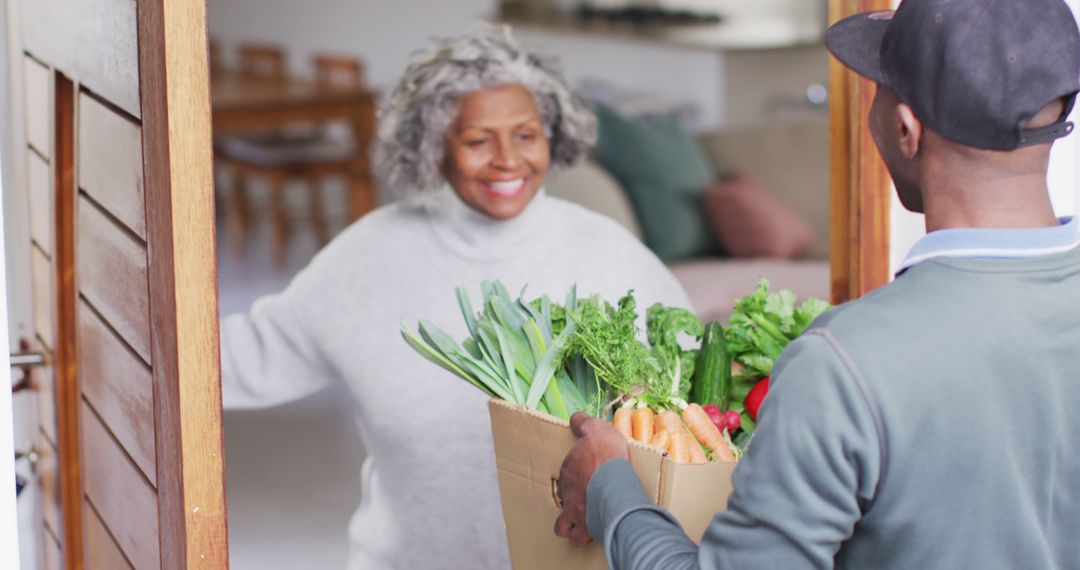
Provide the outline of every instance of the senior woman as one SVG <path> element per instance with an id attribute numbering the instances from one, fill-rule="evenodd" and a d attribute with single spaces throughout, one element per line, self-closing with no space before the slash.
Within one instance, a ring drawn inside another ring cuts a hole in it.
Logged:
<path id="1" fill-rule="evenodd" d="M 250 313 L 228 317 L 222 324 L 223 393 L 226 407 L 261 407 L 298 399 L 336 382 L 344 382 L 355 399 L 356 418 L 367 455 L 362 474 L 361 503 L 350 523 L 350 568 L 509 568 L 485 394 L 418 357 L 399 336 L 401 322 L 427 318 L 460 339 L 467 335 L 453 293 L 459 283 L 476 292 L 483 280 L 500 279 L 513 292 L 527 285 L 529 293 L 560 299 L 573 283 L 579 292 L 615 299 L 633 288 L 642 307 L 655 302 L 689 307 L 685 293 L 659 260 L 612 220 L 544 194 L 543 185 L 551 167 L 571 165 L 595 142 L 595 119 L 586 106 L 571 93 L 551 62 L 521 50 L 504 30 L 487 28 L 439 43 L 414 57 L 381 113 L 379 167 L 383 178 L 403 198 L 358 220 L 319 253 L 283 292 L 257 300 Z"/>

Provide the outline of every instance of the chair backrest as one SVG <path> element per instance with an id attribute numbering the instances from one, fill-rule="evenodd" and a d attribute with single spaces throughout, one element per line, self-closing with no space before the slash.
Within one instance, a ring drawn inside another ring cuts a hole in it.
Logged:
<path id="1" fill-rule="evenodd" d="M 268 44 L 241 44 L 237 49 L 240 72 L 247 75 L 276 79 L 281 79 L 285 77 L 285 54 L 282 48 Z"/>
<path id="2" fill-rule="evenodd" d="M 323 54 L 314 57 L 313 62 L 315 69 L 317 82 L 321 84 L 348 87 L 353 87 L 363 85 L 363 65 L 360 60 L 354 57 Z"/>

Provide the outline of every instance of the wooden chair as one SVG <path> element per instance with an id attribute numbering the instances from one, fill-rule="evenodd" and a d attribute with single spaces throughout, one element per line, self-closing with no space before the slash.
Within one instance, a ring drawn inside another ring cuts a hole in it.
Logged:
<path id="1" fill-rule="evenodd" d="M 249 43 L 239 45 L 237 51 L 240 72 L 247 75 L 274 80 L 280 80 L 285 78 L 285 64 L 286 60 L 284 50 L 278 46 L 267 44 L 257 44 Z"/>
<path id="2" fill-rule="evenodd" d="M 276 132 L 244 137 L 230 137 L 219 142 L 217 156 L 230 167 L 233 178 L 231 203 L 227 206 L 230 240 L 235 248 L 241 252 L 245 249 L 250 216 L 246 187 L 248 176 L 260 176 L 268 181 L 270 188 L 273 262 L 278 267 L 283 266 L 291 228 L 286 201 L 286 186 L 290 181 L 303 180 L 307 190 L 310 221 L 320 246 L 329 241 L 330 233 L 325 214 L 321 187 L 324 179 L 331 176 L 349 176 L 357 168 L 367 169 L 368 165 L 357 160 L 358 150 L 349 128 L 335 129 L 338 125 L 313 122 L 285 132 Z M 361 62 L 354 58 L 322 55 L 313 59 L 316 80 L 320 85 L 357 87 L 363 84 Z M 276 59 L 272 51 L 262 46 L 241 47 L 241 72 L 284 77 L 284 58 Z M 244 68 L 245 55 L 251 67 Z"/>

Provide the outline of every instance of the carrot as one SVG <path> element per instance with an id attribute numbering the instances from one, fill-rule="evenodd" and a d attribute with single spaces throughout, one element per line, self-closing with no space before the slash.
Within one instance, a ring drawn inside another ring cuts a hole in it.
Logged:
<path id="1" fill-rule="evenodd" d="M 632 409 L 628 407 L 620 407 L 614 412 L 613 423 L 615 428 L 625 436 L 630 439 L 633 439 L 631 417 L 632 413 Z"/>
<path id="2" fill-rule="evenodd" d="M 690 460 L 689 443 L 687 439 L 685 431 L 679 431 L 671 432 L 671 443 L 669 449 L 669 453 L 672 459 L 677 463 L 688 463 Z"/>
<path id="3" fill-rule="evenodd" d="M 659 414 L 657 421 L 659 425 L 659 429 L 664 429 L 669 431 L 673 434 L 683 430 L 683 423 L 676 412 L 670 411 L 666 411 Z"/>
<path id="4" fill-rule="evenodd" d="M 682 413 L 682 418 L 685 422 L 694 436 L 712 452 L 717 460 L 726 461 L 735 461 L 734 456 L 724 437 L 716 426 L 711 421 L 700 405 L 691 403 Z"/>
<path id="5" fill-rule="evenodd" d="M 666 452 L 670 445 L 671 441 L 670 433 L 666 430 L 660 428 L 650 442 L 650 444 L 663 450 Z"/>
<path id="6" fill-rule="evenodd" d="M 638 408 L 633 411 L 632 416 L 632 429 L 633 439 L 640 442 L 647 443 L 651 440 L 654 434 L 654 414 L 653 409 L 647 408 Z"/>
<path id="7" fill-rule="evenodd" d="M 708 462 L 708 459 L 698 440 L 693 436 L 691 432 L 687 429 L 685 433 L 685 437 L 688 443 L 690 458 L 690 463 L 697 464 L 703 464 Z"/>

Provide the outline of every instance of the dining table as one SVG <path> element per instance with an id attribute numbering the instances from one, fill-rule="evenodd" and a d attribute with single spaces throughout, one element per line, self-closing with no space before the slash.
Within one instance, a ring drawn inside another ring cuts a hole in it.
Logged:
<path id="1" fill-rule="evenodd" d="M 236 70 L 219 70 L 210 74 L 212 126 L 214 136 L 267 132 L 289 127 L 289 125 L 339 122 L 349 125 L 355 145 L 354 167 L 349 171 L 349 215 L 355 220 L 376 206 L 376 191 L 371 168 L 370 151 L 375 134 L 376 110 L 375 93 L 364 85 L 340 85 L 321 83 L 311 79 L 290 76 L 269 77 L 246 74 Z"/>

